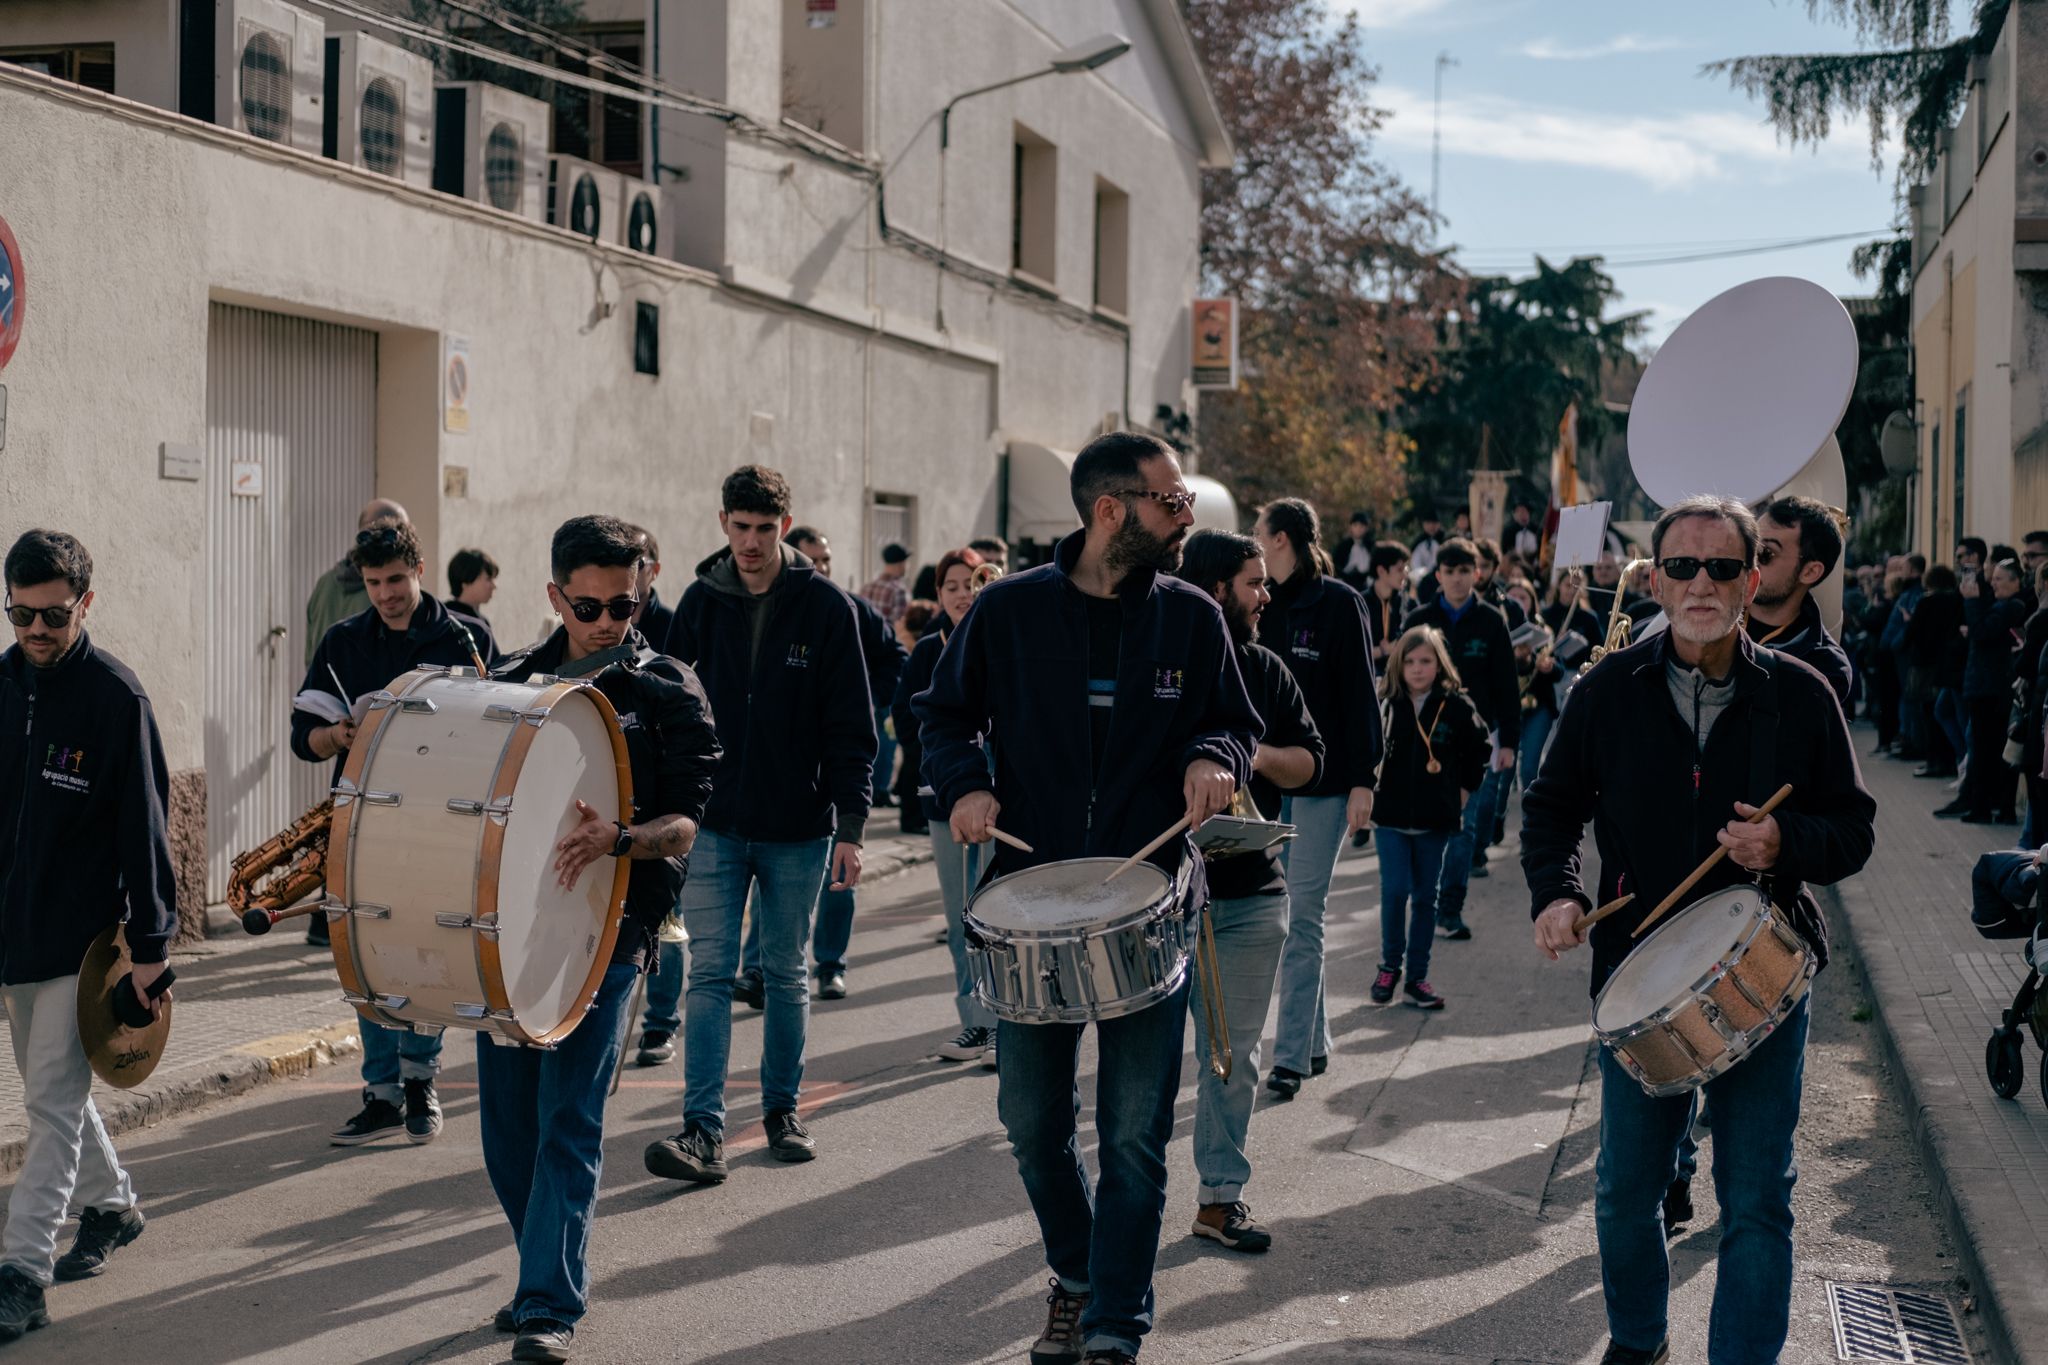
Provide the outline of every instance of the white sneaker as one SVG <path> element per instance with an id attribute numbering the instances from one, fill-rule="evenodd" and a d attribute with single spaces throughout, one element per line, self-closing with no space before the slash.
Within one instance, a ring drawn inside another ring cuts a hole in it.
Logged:
<path id="1" fill-rule="evenodd" d="M 954 1038 L 940 1047 L 937 1054 L 942 1059 L 959 1062 L 968 1062 L 980 1059 L 994 1047 L 994 1030 L 980 1026 L 966 1026 Z"/>

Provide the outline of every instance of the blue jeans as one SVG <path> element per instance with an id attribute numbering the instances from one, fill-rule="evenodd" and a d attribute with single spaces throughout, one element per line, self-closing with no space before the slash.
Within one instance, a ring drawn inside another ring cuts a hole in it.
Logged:
<path id="1" fill-rule="evenodd" d="M 1967 714 L 1963 706 L 1960 693 L 1952 688 L 1939 688 L 1935 693 L 1933 708 L 1935 719 L 1949 743 L 1959 767 L 1969 754 L 1967 730 Z"/>
<path id="2" fill-rule="evenodd" d="M 1538 774 L 1543 753 L 1557 717 L 1539 705 L 1537 709 L 1524 715 L 1522 732 L 1518 747 L 1517 769 L 1524 791 Z"/>
<path id="3" fill-rule="evenodd" d="M 1466 803 L 1461 828 L 1452 834 L 1446 849 L 1438 899 L 1438 913 L 1441 920 L 1462 916 L 1469 885 L 1474 848 L 1483 840 L 1490 842 L 1497 810 L 1506 797 L 1507 784 L 1512 778 L 1512 769 L 1496 771 L 1489 765 L 1480 786 Z"/>
<path id="4" fill-rule="evenodd" d="M 964 861 L 960 845 L 953 840 L 947 821 L 933 819 L 929 831 L 948 932 L 947 941 L 956 983 L 956 1010 L 962 1027 L 996 1027 L 995 1015 L 975 996 L 964 941 L 963 914 L 985 866 L 987 850 L 980 845 L 967 845 Z"/>
<path id="5" fill-rule="evenodd" d="M 1382 826 L 1375 829 L 1381 884 L 1381 967 L 1403 970 L 1409 983 L 1426 980 L 1434 941 L 1438 886 L 1446 851 L 1453 837 L 1447 830 L 1411 833 Z"/>
<path id="6" fill-rule="evenodd" d="M 872 791 L 878 794 L 890 792 L 894 774 L 897 743 L 891 732 L 891 702 L 873 704 L 874 725 L 877 742 L 876 756 L 872 772 Z"/>
<path id="7" fill-rule="evenodd" d="M 589 1284 L 586 1255 L 602 1168 L 604 1107 L 621 1045 L 621 1031 L 637 972 L 633 964 L 614 964 L 605 971 L 591 1010 L 567 1038 L 551 1050 L 498 1045 L 478 1034 L 478 1075 L 481 1143 L 488 1177 L 511 1226 L 521 1262 L 512 1313 L 521 1324 L 543 1318 L 574 1325 L 586 1312 Z"/>
<path id="8" fill-rule="evenodd" d="M 1331 1048 L 1324 991 L 1325 921 L 1330 883 L 1345 834 L 1346 796 L 1284 797 L 1279 819 L 1297 826 L 1297 836 L 1284 847 L 1283 858 L 1290 914 L 1279 979 L 1280 1002 L 1273 1056 L 1273 1065 L 1305 1076 L 1311 1073 L 1311 1056 L 1326 1056 Z"/>
<path id="9" fill-rule="evenodd" d="M 403 1106 L 403 1080 L 423 1079 L 433 1080 L 439 1072 L 443 1040 L 440 1033 L 427 1034 L 375 1024 L 358 1016 L 363 1050 L 361 1072 L 365 1087 L 372 1097 Z"/>
<path id="10" fill-rule="evenodd" d="M 682 914 L 689 939 L 687 997 L 685 1011 L 685 1119 L 723 1135 L 734 978 L 741 956 L 742 922 L 750 888 L 759 887 L 755 910 L 762 924 L 765 1017 L 761 1080 L 763 1113 L 795 1110 L 803 1069 L 809 1002 L 804 958 L 812 913 L 829 867 L 831 838 L 797 842 L 754 842 L 719 830 L 702 830 L 692 851 L 690 876 L 682 895 Z"/>
<path id="11" fill-rule="evenodd" d="M 856 905 L 856 893 L 853 889 L 831 890 L 829 874 L 822 885 L 816 908 L 811 950 L 814 973 L 821 974 L 828 967 L 845 968 Z M 742 971 L 761 971 L 760 932 L 760 916 L 755 914 L 748 917 L 742 954 Z"/>
<path id="12" fill-rule="evenodd" d="M 1792 1141 L 1799 1115 L 1809 1001 L 1802 1001 L 1791 1016 L 1745 1060 L 1704 1087 L 1715 1130 L 1711 1164 L 1723 1224 L 1707 1351 L 1711 1365 L 1775 1365 L 1786 1339 L 1793 1268 L 1792 1193 L 1797 1174 Z M 1596 1179 L 1596 1223 L 1611 1340 L 1631 1349 L 1651 1351 L 1667 1336 L 1669 1273 L 1661 1200 L 1678 1170 L 1679 1146 L 1693 1119 L 1695 1094 L 1651 1099 L 1603 1046 L 1601 1136 Z"/>
<path id="13" fill-rule="evenodd" d="M 659 942 L 656 965 L 647 980 L 642 1028 L 648 1031 L 657 1031 L 673 1035 L 680 1031 L 685 972 L 684 943 L 664 940 Z"/>
<path id="14" fill-rule="evenodd" d="M 1289 903 L 1284 893 L 1213 900 L 1209 908 L 1221 981 L 1225 1023 L 1233 1061 L 1229 1081 L 1220 1080 L 1209 1067 L 1211 1043 L 1203 981 L 1198 973 L 1190 999 L 1196 1033 L 1196 1056 L 1200 1069 L 1193 1141 L 1194 1161 L 1201 1184 L 1199 1204 L 1236 1203 L 1252 1173 L 1247 1139 L 1258 1083 L 1261 1034 L 1274 993 L 1282 948 L 1287 936 Z"/>
<path id="15" fill-rule="evenodd" d="M 1049 1267 L 1067 1289 L 1092 1293 L 1079 1323 L 1087 1351 L 1118 1349 L 1134 1355 L 1154 1316 L 1153 1275 L 1167 1190 L 1166 1148 L 1171 1137 L 1188 1013 L 1187 987 L 1142 1012 L 1096 1023 L 1099 1053 L 1095 1112 L 1100 1180 L 1092 1192 L 1081 1158 L 1077 1124 L 1081 1101 L 1076 1072 L 1084 1025 L 999 1023 L 999 1112 L 1040 1227 Z"/>

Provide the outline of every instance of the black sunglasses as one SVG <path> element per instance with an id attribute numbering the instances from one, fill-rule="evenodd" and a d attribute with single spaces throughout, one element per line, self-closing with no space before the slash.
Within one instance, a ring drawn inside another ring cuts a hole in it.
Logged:
<path id="1" fill-rule="evenodd" d="M 1674 556 L 1657 561 L 1658 570 L 1674 581 L 1692 581 L 1703 567 L 1712 580 L 1718 582 L 1730 582 L 1741 576 L 1749 568 L 1742 560 L 1731 558 L 1712 558 L 1704 559 L 1687 556 Z"/>
<path id="2" fill-rule="evenodd" d="M 57 630 L 65 629 L 71 622 L 81 597 L 66 605 L 38 608 L 10 604 L 6 609 L 7 618 L 14 627 L 25 629 L 31 627 L 39 614 L 47 628 Z"/>
<path id="3" fill-rule="evenodd" d="M 603 602 L 588 598 L 566 599 L 571 612 L 578 621 L 587 624 L 592 623 L 608 612 L 614 621 L 625 621 L 631 618 L 640 605 L 640 599 L 632 596 L 619 596 Z"/>

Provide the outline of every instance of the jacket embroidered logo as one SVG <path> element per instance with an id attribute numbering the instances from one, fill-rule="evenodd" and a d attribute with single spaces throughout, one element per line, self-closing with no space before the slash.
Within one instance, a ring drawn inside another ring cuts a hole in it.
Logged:
<path id="1" fill-rule="evenodd" d="M 1155 699 L 1178 700 L 1182 696 L 1186 676 L 1184 670 L 1162 668 L 1156 670 L 1154 694 Z"/>
<path id="2" fill-rule="evenodd" d="M 808 669 L 810 662 L 810 646 L 802 644 L 791 644 L 785 663 L 789 668 Z"/>

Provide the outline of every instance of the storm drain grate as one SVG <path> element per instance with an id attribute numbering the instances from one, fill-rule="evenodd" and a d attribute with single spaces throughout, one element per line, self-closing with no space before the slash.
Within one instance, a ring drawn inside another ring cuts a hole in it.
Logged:
<path id="1" fill-rule="evenodd" d="M 1878 1285 L 1827 1282 L 1838 1355 L 1844 1361 L 1899 1362 L 1903 1365 L 1972 1365 L 1953 1306 L 1945 1298 Z"/>

